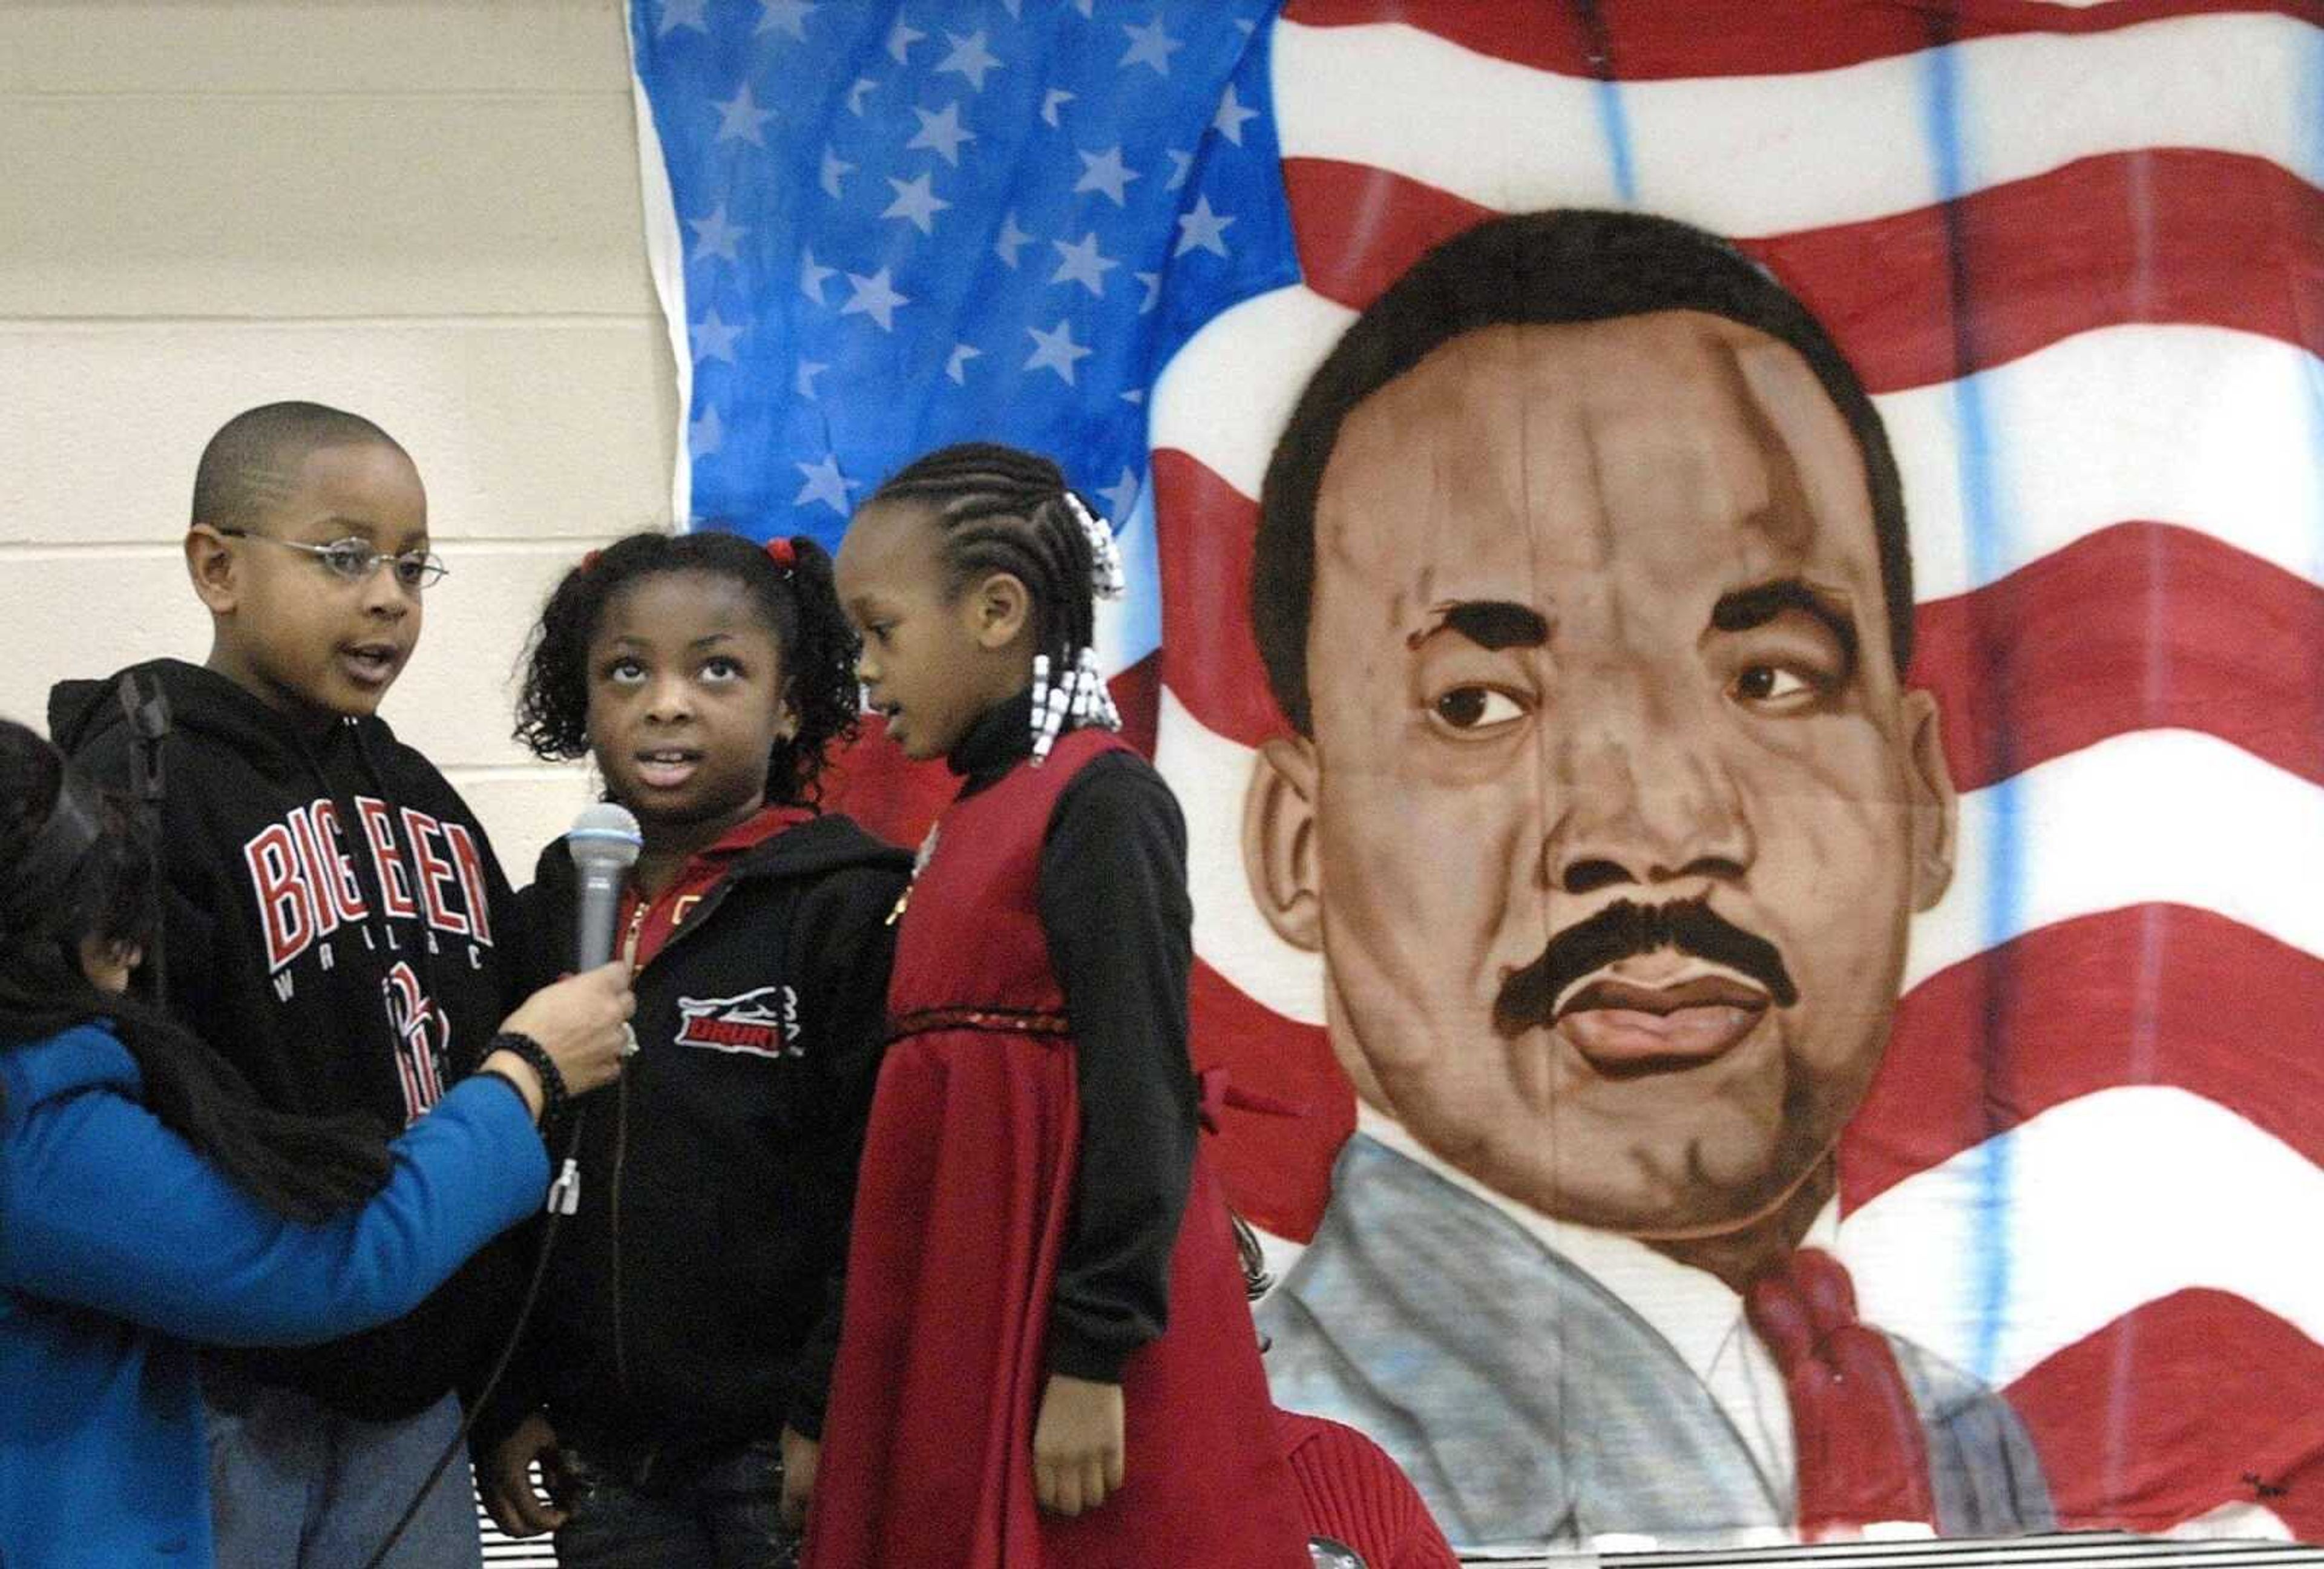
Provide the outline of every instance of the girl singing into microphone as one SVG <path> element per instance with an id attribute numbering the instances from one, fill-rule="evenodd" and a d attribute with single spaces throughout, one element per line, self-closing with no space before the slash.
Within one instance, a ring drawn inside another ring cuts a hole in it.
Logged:
<path id="1" fill-rule="evenodd" d="M 537 1314 L 499 1399 L 480 1416 L 475 1443 L 486 1503 L 503 1530 L 521 1537 L 551 1528 L 567 1569 L 693 1564 L 753 1569 L 788 1564 L 814 1473 L 832 1360 L 853 1181 L 882 1043 L 882 1005 L 896 929 L 886 921 L 908 881 L 908 857 L 816 805 L 829 747 L 853 734 L 858 708 L 854 641 L 836 603 L 829 556 L 804 538 L 758 546 L 728 532 L 633 535 L 586 558 L 558 584 L 535 631 L 519 710 L 518 737 L 544 759 L 593 758 L 609 795 L 637 816 L 644 837 L 617 928 L 636 968 L 638 1053 L 614 1094 L 595 1096 L 579 1122 L 579 1202 L 557 1244 Z M 545 851 L 525 900 L 544 974 L 565 967 L 575 920 L 576 873 L 562 843 Z M 544 1500 L 527 1474 L 539 1458 L 549 1490 Z"/>

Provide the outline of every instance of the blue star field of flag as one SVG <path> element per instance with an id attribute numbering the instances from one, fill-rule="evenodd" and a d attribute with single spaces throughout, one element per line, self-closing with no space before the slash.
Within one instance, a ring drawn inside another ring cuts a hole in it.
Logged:
<path id="1" fill-rule="evenodd" d="M 632 0 L 632 32 L 679 223 L 694 384 L 688 421 L 694 516 L 761 537 L 804 532 L 835 548 L 850 512 L 879 480 L 920 453 L 957 439 L 992 438 L 1050 453 L 1117 523 L 1148 514 L 1146 401 L 1152 380 L 1184 340 L 1222 309 L 1297 276 L 1268 95 L 1268 32 L 1277 0 Z"/>

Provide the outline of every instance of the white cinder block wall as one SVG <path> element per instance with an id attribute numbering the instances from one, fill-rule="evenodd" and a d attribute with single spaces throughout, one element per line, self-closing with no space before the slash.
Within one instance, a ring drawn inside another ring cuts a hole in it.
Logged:
<path id="1" fill-rule="evenodd" d="M 514 881 L 586 798 L 577 770 L 536 765 L 509 742 L 512 664 L 553 576 L 590 545 L 668 519 L 676 414 L 671 356 L 644 261 L 635 125 L 619 0 L 0 0 L 0 714 L 42 725 L 50 681 L 163 653 L 200 660 L 208 623 L 185 583 L 179 549 L 197 457 L 208 434 L 238 410 L 279 398 L 309 397 L 374 418 L 410 449 L 429 494 L 431 533 L 453 574 L 429 594 L 420 649 L 382 710 L 401 734 L 441 765 L 480 812 Z"/>

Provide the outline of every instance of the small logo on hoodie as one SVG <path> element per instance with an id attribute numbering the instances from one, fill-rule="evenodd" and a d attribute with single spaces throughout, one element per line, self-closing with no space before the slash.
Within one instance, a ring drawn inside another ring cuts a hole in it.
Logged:
<path id="1" fill-rule="evenodd" d="M 775 1058 L 803 1057 L 796 993 L 789 985 L 768 985 L 728 998 L 699 999 L 682 997 L 678 1001 L 683 1021 L 675 1038 L 678 1045 Z"/>

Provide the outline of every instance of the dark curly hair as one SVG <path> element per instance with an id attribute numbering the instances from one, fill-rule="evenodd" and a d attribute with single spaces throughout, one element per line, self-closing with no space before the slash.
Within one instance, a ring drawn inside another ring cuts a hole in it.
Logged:
<path id="1" fill-rule="evenodd" d="M 786 697 L 799 720 L 796 734 L 777 741 L 770 755 L 766 799 L 784 805 L 818 806 L 832 745 L 853 739 L 860 720 L 860 691 L 854 670 L 859 644 L 838 604 L 830 555 L 805 536 L 788 540 L 792 565 L 779 567 L 767 548 L 717 526 L 683 534 L 641 532 L 622 539 L 569 570 L 550 595 L 529 645 L 513 737 L 542 760 L 569 761 L 587 754 L 588 648 L 613 594 L 649 577 L 690 571 L 724 577 L 742 586 L 758 605 L 778 643 Z"/>
<path id="2" fill-rule="evenodd" d="M 1094 603 L 1091 544 L 1067 506 L 1068 485 L 1057 464 L 1046 457 L 997 443 L 964 443 L 926 454 L 888 479 L 870 497 L 874 503 L 914 502 L 926 506 L 942 531 L 939 554 L 951 595 L 989 573 L 1004 572 L 1019 578 L 1032 599 L 1036 651 L 1047 653 L 1061 670 L 1072 668 L 1080 650 L 1093 642 Z"/>

